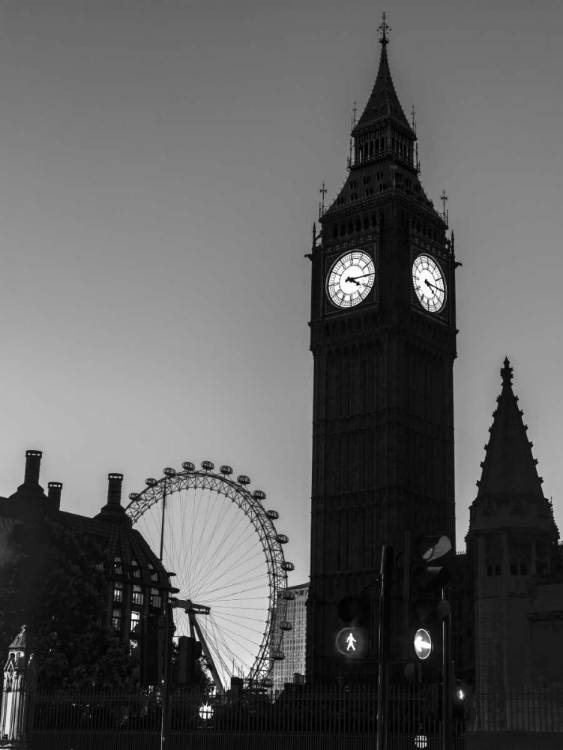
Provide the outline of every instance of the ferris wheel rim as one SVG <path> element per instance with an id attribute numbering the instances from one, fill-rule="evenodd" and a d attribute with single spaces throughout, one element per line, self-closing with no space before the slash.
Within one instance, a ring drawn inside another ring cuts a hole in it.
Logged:
<path id="1" fill-rule="evenodd" d="M 207 489 L 232 500 L 249 518 L 260 541 L 268 572 L 269 602 L 265 630 L 254 663 L 245 679 L 246 685 L 266 684 L 272 668 L 272 653 L 282 653 L 283 630 L 279 626 L 285 619 L 287 603 L 281 594 L 287 587 L 287 570 L 293 569 L 292 563 L 286 563 L 280 538 L 287 542 L 287 536 L 278 534 L 273 522 L 272 511 L 266 511 L 261 502 L 265 497 L 265 493 L 258 491 L 251 493 L 246 486 L 250 481 L 245 475 L 239 475 L 237 482 L 225 473 L 216 473 L 212 462 L 203 462 L 201 470 L 186 462 L 184 471 L 178 472 L 172 469 L 165 469 L 161 479 L 146 479 L 147 487 L 141 492 L 128 495 L 131 501 L 125 510 L 134 525 L 152 507 L 171 494 L 190 489 Z"/>

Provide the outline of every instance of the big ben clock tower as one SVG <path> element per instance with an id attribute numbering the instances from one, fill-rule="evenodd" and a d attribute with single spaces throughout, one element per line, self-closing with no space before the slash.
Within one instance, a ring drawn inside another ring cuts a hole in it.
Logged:
<path id="1" fill-rule="evenodd" d="M 322 684 L 337 679 L 373 682 L 377 674 L 376 633 L 373 625 L 368 658 L 347 665 L 336 655 L 334 637 L 338 627 L 336 605 L 341 597 L 368 589 L 373 595 L 372 623 L 375 623 L 376 577 L 379 571 L 382 544 L 393 544 L 395 532 L 407 530 L 446 534 L 454 541 L 454 485 L 453 363 L 456 355 L 455 291 L 453 241 L 446 236 L 446 216 L 437 212 L 421 185 L 415 146 L 416 136 L 402 109 L 391 78 L 387 53 L 389 28 L 384 19 L 380 28 L 381 56 L 377 78 L 363 114 L 354 125 L 348 178 L 336 199 L 321 217 L 321 233 L 314 238 L 312 253 L 311 347 L 314 361 L 311 565 L 307 643 L 307 680 Z"/>

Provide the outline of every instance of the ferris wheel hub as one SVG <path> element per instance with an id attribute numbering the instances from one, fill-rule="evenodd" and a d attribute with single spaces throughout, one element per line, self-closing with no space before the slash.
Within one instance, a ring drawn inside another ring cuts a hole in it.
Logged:
<path id="1" fill-rule="evenodd" d="M 212 609 L 208 606 L 194 603 L 190 600 L 184 600 L 176 598 L 172 598 L 171 603 L 173 608 L 182 608 L 187 614 L 191 613 L 201 615 L 209 615 Z"/>

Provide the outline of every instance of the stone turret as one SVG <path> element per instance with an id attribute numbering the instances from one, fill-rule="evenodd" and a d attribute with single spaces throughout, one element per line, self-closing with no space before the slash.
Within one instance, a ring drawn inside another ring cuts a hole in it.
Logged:
<path id="1" fill-rule="evenodd" d="M 30 652 L 26 628 L 25 624 L 9 647 L 8 659 L 4 668 L 3 690 L 0 717 L 0 743 L 3 748 L 26 750 L 27 746 L 27 732 L 29 721 L 28 711 L 30 703 L 29 699 L 30 693 L 35 687 L 35 666 L 33 656 Z"/>
<path id="2" fill-rule="evenodd" d="M 470 507 L 470 527 L 466 538 L 468 555 L 472 566 L 475 602 L 475 653 L 476 687 L 482 693 L 527 690 L 534 686 L 552 685 L 555 674 L 548 663 L 553 656 L 545 652 L 552 635 L 533 624 L 542 621 L 543 615 L 559 601 L 558 609 L 563 609 L 563 588 L 557 582 L 558 555 L 557 546 L 559 535 L 550 501 L 544 497 L 541 478 L 538 474 L 532 448 L 512 384 L 513 370 L 506 358 L 501 372 L 502 389 L 491 427 L 476 498 Z"/>

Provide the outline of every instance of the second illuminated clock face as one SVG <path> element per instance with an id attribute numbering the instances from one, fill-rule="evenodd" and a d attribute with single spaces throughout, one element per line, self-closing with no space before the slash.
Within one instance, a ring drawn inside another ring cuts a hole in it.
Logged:
<path id="1" fill-rule="evenodd" d="M 414 289 L 418 299 L 423 308 L 432 313 L 437 313 L 444 307 L 446 299 L 446 285 L 444 277 L 438 263 L 429 255 L 422 254 L 417 257 L 413 263 L 412 274 Z"/>
<path id="2" fill-rule="evenodd" d="M 355 250 L 343 255 L 335 261 L 328 275 L 327 282 L 327 293 L 332 303 L 339 307 L 352 307 L 362 302 L 367 296 L 374 285 L 375 269 L 372 258 L 366 253 L 359 250 Z"/>

